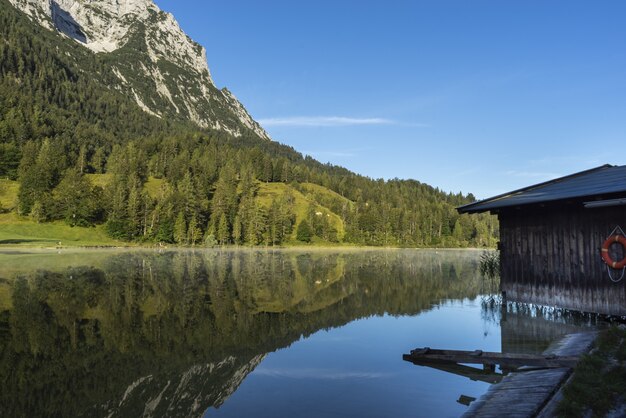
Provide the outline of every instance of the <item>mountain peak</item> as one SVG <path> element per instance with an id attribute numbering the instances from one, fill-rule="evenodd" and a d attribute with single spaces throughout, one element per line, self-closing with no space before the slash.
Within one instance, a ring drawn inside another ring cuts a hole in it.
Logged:
<path id="1" fill-rule="evenodd" d="M 160 12 L 159 8 L 150 0 L 9 0 L 14 6 L 28 14 L 44 26 L 55 29 L 85 46 L 95 52 L 112 52 L 120 47 L 133 21 L 146 19 L 151 12 Z"/>
<path id="2" fill-rule="evenodd" d="M 110 55 L 111 71 L 119 81 L 115 88 L 131 96 L 144 111 L 159 117 L 171 117 L 187 119 L 203 127 L 223 130 L 240 137 L 244 130 L 249 130 L 261 138 L 271 139 L 262 128 L 248 113 L 240 102 L 227 89 L 219 90 L 213 82 L 207 62 L 205 49 L 186 35 L 172 15 L 163 11 L 151 0 L 8 0 L 18 9 L 30 16 L 32 20 L 51 30 L 55 30 L 94 52 Z"/>

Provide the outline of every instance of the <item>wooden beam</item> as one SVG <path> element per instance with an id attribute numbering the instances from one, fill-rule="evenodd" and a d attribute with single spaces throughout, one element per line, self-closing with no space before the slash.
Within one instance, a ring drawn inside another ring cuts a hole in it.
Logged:
<path id="1" fill-rule="evenodd" d="M 403 355 L 403 359 L 407 361 L 423 363 L 424 362 L 437 362 L 475 364 L 491 365 L 496 364 L 512 367 L 514 368 L 524 366 L 549 368 L 568 367 L 573 367 L 579 360 L 578 356 L 535 355 L 492 352 L 484 352 L 481 350 L 469 351 L 433 349 L 426 347 L 413 350 L 408 354 Z"/>
<path id="2" fill-rule="evenodd" d="M 464 377 L 474 381 L 480 381 L 491 384 L 495 384 L 501 382 L 505 375 L 505 374 L 496 373 L 495 370 L 487 369 L 479 369 L 472 367 L 450 362 L 438 362 L 414 360 L 402 357 L 404 360 L 409 361 L 416 365 L 427 367 Z"/>

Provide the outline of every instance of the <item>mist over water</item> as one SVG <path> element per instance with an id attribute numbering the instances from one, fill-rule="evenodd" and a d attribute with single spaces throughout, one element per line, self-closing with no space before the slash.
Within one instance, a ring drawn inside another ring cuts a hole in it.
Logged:
<path id="1" fill-rule="evenodd" d="M 541 352 L 556 338 L 581 326 L 576 318 L 552 314 L 536 307 L 502 306 L 492 297 L 497 285 L 486 281 L 478 273 L 479 251 L 369 250 L 264 251 L 260 250 L 78 252 L 64 254 L 8 252 L 0 255 L 0 416 L 182 416 L 459 416 L 468 407 L 457 401 L 461 396 L 478 397 L 490 387 L 486 382 L 402 361 L 402 354 L 419 347 L 496 351 Z"/>

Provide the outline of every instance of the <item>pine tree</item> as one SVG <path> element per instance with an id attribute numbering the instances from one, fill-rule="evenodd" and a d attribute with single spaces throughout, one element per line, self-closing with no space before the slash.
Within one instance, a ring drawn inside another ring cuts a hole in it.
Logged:
<path id="1" fill-rule="evenodd" d="M 87 149 L 85 145 L 82 145 L 80 148 L 77 160 L 76 167 L 78 170 L 79 174 L 84 174 L 87 167 Z"/>
<path id="2" fill-rule="evenodd" d="M 97 174 L 101 174 L 105 172 L 106 154 L 103 147 L 98 147 L 94 153 L 91 159 L 91 165 Z"/>
<path id="3" fill-rule="evenodd" d="M 202 237 L 202 232 L 199 226 L 195 213 L 189 223 L 188 232 L 188 236 L 187 240 L 191 245 L 195 245 Z"/>
<path id="4" fill-rule="evenodd" d="M 194 184 L 190 173 L 188 171 L 180 183 L 179 182 L 178 190 L 182 200 L 182 206 L 185 216 L 189 218 L 197 214 L 197 206 L 198 198 Z"/>
<path id="5" fill-rule="evenodd" d="M 217 235 L 216 237 L 219 244 L 224 245 L 230 243 L 230 235 L 227 218 L 226 219 L 226 214 L 223 213 L 220 218 L 217 231 Z"/>
<path id="6" fill-rule="evenodd" d="M 296 236 L 297 240 L 308 243 L 312 241 L 313 232 L 309 224 L 306 220 L 302 220 L 298 226 L 297 229 Z"/>
<path id="7" fill-rule="evenodd" d="M 52 194 L 55 208 L 53 217 L 64 219 L 66 223 L 72 226 L 88 226 L 93 224 L 96 219 L 96 215 L 101 204 L 97 199 L 91 184 L 77 169 L 69 169 L 59 184 L 54 190 Z"/>
<path id="8" fill-rule="evenodd" d="M 455 222 L 452 234 L 456 242 L 456 244 L 464 244 L 465 239 L 464 236 L 464 230 L 459 217 Z"/>
<path id="9" fill-rule="evenodd" d="M 278 159 L 274 165 L 273 174 L 273 181 L 276 182 L 281 182 L 283 178 L 283 173 L 284 161 L 282 158 Z"/>
<path id="10" fill-rule="evenodd" d="M 177 244 L 185 244 L 187 241 L 187 227 L 183 212 L 179 210 L 174 227 L 174 239 Z"/>
<path id="11" fill-rule="evenodd" d="M 1 134 L 0 135 L 0 178 L 7 178 L 11 180 L 16 180 L 18 176 L 18 171 L 21 155 L 19 148 L 14 143 L 2 143 Z"/>
<path id="12" fill-rule="evenodd" d="M 217 182 L 215 192 L 211 204 L 211 221 L 219 236 L 219 225 L 223 214 L 226 218 L 227 223 L 232 223 L 237 212 L 237 188 L 236 175 L 233 167 L 229 164 L 224 167 L 220 172 L 220 176 Z M 220 241 L 219 237 L 216 238 Z"/>
<path id="13" fill-rule="evenodd" d="M 35 222 L 39 223 L 43 222 L 47 219 L 45 207 L 40 199 L 36 199 L 38 200 L 35 200 L 32 206 L 32 210 L 30 212 L 30 216 Z"/>
<path id="14" fill-rule="evenodd" d="M 251 245 L 256 245 L 260 244 L 263 240 L 264 234 L 266 230 L 266 215 L 264 209 L 254 202 L 250 209 L 250 213 L 245 229 L 246 241 Z"/>
<path id="15" fill-rule="evenodd" d="M 235 244 L 240 245 L 243 243 L 243 228 L 241 220 L 239 215 L 238 214 L 235 218 L 233 226 L 233 240 Z"/>
<path id="16" fill-rule="evenodd" d="M 284 162 L 281 169 L 279 182 L 288 183 L 292 181 L 291 169 L 291 165 L 288 161 L 284 161 Z"/>
<path id="17" fill-rule="evenodd" d="M 265 157 L 263 163 L 262 177 L 261 178 L 263 181 L 267 183 L 272 182 L 273 178 L 273 164 L 271 158 L 267 157 Z"/>
<path id="18" fill-rule="evenodd" d="M 50 192 L 55 183 L 56 171 L 56 163 L 50 159 L 55 157 L 48 139 L 47 138 L 39 148 L 34 142 L 30 142 L 25 145 L 25 150 L 19 168 L 20 189 L 18 193 L 19 207 L 19 212 L 23 214 L 28 214 L 31 210 L 32 206 L 37 199 L 41 200 L 42 195 Z"/>
<path id="19" fill-rule="evenodd" d="M 214 224 L 210 221 L 207 226 L 204 237 L 204 242 L 206 246 L 211 247 L 218 245 L 218 242 L 216 238 L 216 228 Z"/>

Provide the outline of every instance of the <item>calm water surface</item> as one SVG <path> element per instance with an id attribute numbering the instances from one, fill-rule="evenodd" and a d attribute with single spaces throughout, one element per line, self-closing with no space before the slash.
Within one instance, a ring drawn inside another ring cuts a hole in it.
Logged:
<path id="1" fill-rule="evenodd" d="M 468 369 L 461 368 L 453 373 L 403 362 L 402 354 L 419 347 L 539 353 L 560 336 L 590 325 L 588 320 L 524 305 L 502 306 L 488 296 L 496 287 L 478 274 L 479 251 L 356 250 L 304 252 L 300 251 L 208 250 L 204 251 L 77 251 L 59 254 L 52 252 L 0 252 L 0 416 L 116 417 L 163 416 L 248 417 L 453 417 L 464 413 L 468 399 L 477 398 L 489 388 L 489 382 L 467 378 Z"/>

